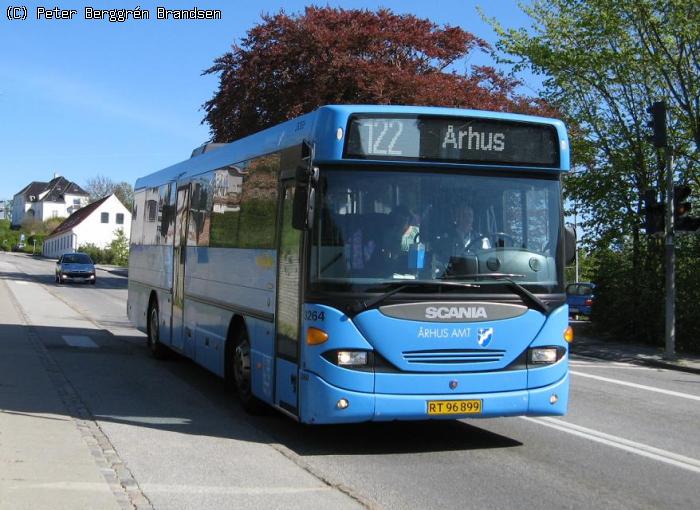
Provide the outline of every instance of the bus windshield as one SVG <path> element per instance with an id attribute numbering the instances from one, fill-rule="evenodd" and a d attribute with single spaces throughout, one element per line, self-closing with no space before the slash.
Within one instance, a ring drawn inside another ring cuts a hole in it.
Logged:
<path id="1" fill-rule="evenodd" d="M 515 177 L 511 174 L 432 171 L 400 171 L 345 168 L 321 170 L 317 211 L 311 244 L 310 284 L 317 290 L 339 290 L 350 286 L 357 290 L 375 288 L 380 284 L 405 280 L 432 281 L 478 282 L 498 292 L 509 292 L 507 285 L 498 285 L 499 277 L 508 278 L 538 293 L 562 292 L 563 264 L 559 248 L 561 231 L 561 202 L 558 176 L 542 177 L 531 174 Z"/>

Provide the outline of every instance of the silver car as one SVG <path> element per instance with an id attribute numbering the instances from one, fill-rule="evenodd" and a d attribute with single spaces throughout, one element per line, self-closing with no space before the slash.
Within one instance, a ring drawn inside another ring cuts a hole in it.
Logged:
<path id="1" fill-rule="evenodd" d="M 61 284 L 70 281 L 81 281 L 95 285 L 96 281 L 95 267 L 93 262 L 89 255 L 85 253 L 76 252 L 63 254 L 58 260 L 56 264 L 55 275 L 55 279 L 56 283 Z"/>

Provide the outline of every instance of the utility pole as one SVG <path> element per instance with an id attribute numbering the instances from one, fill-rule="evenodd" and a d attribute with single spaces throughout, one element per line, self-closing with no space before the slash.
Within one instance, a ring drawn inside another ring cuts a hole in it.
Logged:
<path id="1" fill-rule="evenodd" d="M 675 258 L 674 233 L 674 210 L 673 159 L 670 149 L 666 146 L 666 196 L 665 251 L 666 302 L 665 311 L 665 351 L 664 358 L 670 360 L 676 358 L 675 349 Z"/>
<path id="2" fill-rule="evenodd" d="M 674 181 L 672 152 L 667 140 L 667 130 L 666 105 L 665 101 L 657 101 L 646 111 L 652 115 L 648 126 L 652 128 L 652 134 L 650 138 L 656 148 L 664 150 L 665 158 L 666 186 L 665 231 L 665 293 L 666 297 L 665 308 L 665 359 L 672 359 L 676 358 L 675 349 L 675 264 L 674 229 L 675 210 L 674 201 Z"/>
<path id="3" fill-rule="evenodd" d="M 577 220 L 577 206 L 578 205 L 574 204 L 574 231 L 576 232 L 575 253 L 575 282 L 579 282 L 579 264 L 578 243 Z"/>

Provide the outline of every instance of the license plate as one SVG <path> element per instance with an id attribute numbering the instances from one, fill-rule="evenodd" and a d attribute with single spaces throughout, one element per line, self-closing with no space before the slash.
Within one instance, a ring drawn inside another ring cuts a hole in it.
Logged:
<path id="1" fill-rule="evenodd" d="M 482 410 L 482 400 L 475 399 L 473 400 L 453 400 L 431 401 L 427 401 L 427 415 L 451 415 L 474 414 L 481 414 Z"/>

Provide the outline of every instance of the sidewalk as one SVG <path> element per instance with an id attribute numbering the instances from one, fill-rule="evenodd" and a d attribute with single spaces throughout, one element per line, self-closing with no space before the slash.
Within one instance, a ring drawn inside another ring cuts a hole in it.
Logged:
<path id="1" fill-rule="evenodd" d="M 117 276 L 128 277 L 128 268 L 124 267 L 111 265 L 101 264 L 95 264 L 96 268 L 101 270 L 107 272 L 117 275 Z"/>
<path id="2" fill-rule="evenodd" d="M 128 501 L 119 501 L 105 477 L 105 466 L 100 466 L 92 452 L 91 437 L 68 409 L 62 392 L 60 371 L 51 361 L 17 309 L 13 298 L 4 279 L 0 280 L 0 510 L 37 509 L 117 509 L 127 507 Z"/>
<path id="3" fill-rule="evenodd" d="M 674 360 L 664 360 L 664 349 L 659 347 L 610 341 L 596 336 L 590 331 L 590 326 L 583 322 L 572 322 L 575 334 L 573 343 L 571 345 L 571 354 L 576 355 L 597 358 L 613 361 L 628 362 L 668 369 L 700 374 L 700 356 L 681 354 Z"/>

